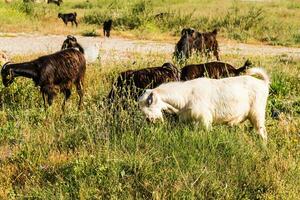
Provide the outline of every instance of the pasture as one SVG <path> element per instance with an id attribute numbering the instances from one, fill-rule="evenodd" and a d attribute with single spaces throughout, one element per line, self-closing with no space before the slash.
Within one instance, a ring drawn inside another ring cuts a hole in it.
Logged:
<path id="1" fill-rule="evenodd" d="M 189 124 L 179 124 L 170 118 L 163 124 L 147 124 L 141 112 L 134 107 L 129 111 L 122 110 L 119 114 L 113 114 L 105 105 L 103 101 L 109 91 L 113 80 L 117 73 L 125 69 L 140 68 L 161 65 L 170 55 L 159 54 L 141 55 L 135 54 L 136 64 L 132 65 L 132 61 L 87 65 L 86 90 L 83 111 L 77 111 L 77 95 L 73 96 L 67 104 L 65 113 L 61 112 L 62 94 L 50 109 L 44 110 L 41 95 L 30 80 L 20 78 L 8 88 L 0 87 L 1 108 L 0 151 L 1 159 L 0 192 L 1 198 L 19 198 L 32 197 L 45 199 L 92 198 L 130 199 L 135 197 L 140 199 L 151 198 L 159 199 L 170 198 L 230 199 L 235 198 L 256 199 L 271 199 L 275 198 L 296 199 L 299 195 L 300 165 L 299 156 L 300 104 L 299 61 L 282 56 L 274 57 L 250 57 L 256 66 L 264 66 L 271 75 L 272 85 L 268 102 L 266 127 L 269 135 L 268 146 L 264 147 L 258 135 L 250 126 L 249 121 L 237 127 L 229 127 L 225 125 L 214 126 L 213 130 L 207 132 L 203 128 Z M 228 60 L 240 67 L 245 61 L 234 55 L 226 55 L 223 60 Z M 279 121 L 270 118 L 272 106 L 282 112 Z M 16 61 L 36 57 L 36 55 L 28 57 L 15 57 Z M 189 62 L 200 62 L 197 57 Z"/>
<path id="2" fill-rule="evenodd" d="M 107 56 L 92 64 L 88 64 L 85 79 L 85 92 L 82 111 L 77 109 L 78 97 L 74 88 L 70 99 L 62 112 L 63 95 L 58 95 L 51 107 L 45 110 L 42 97 L 32 80 L 20 77 L 9 87 L 0 86 L 0 199 L 299 199 L 300 191 L 300 58 L 289 54 L 271 55 L 267 52 L 260 55 L 242 55 L 220 52 L 221 60 L 241 67 L 247 58 L 256 66 L 265 68 L 271 78 L 270 93 L 267 104 L 266 127 L 268 134 L 268 142 L 266 146 L 248 121 L 237 126 L 216 125 L 209 131 L 193 123 L 178 123 L 177 119 L 167 115 L 164 123 L 147 123 L 136 102 L 130 101 L 130 110 L 110 110 L 105 101 L 113 82 L 119 73 L 125 70 L 159 66 L 172 59 L 170 54 L 159 50 L 156 52 L 127 52 L 129 59 L 116 59 L 116 55 Z M 111 17 L 117 22 L 113 26 L 112 36 L 170 41 L 175 43 L 182 27 L 192 26 L 200 30 L 209 30 L 220 26 L 220 41 L 229 41 L 291 46 L 299 47 L 299 16 L 300 3 L 292 0 L 282 1 L 277 0 L 262 2 L 224 0 L 221 8 L 217 0 L 204 0 L 134 1 L 92 0 L 88 2 L 76 0 L 65 0 L 63 6 L 41 4 L 25 6 L 18 1 L 10 4 L 0 3 L 0 31 L 7 35 L 20 32 L 46 34 L 103 36 L 100 27 L 103 21 Z M 62 21 L 57 18 L 57 12 L 74 11 L 78 12 L 79 24 L 78 28 L 65 27 Z M 44 54 L 23 55 L 12 56 L 14 62 L 28 61 Z M 204 63 L 208 59 L 194 55 L 189 59 L 188 63 Z M 173 13 L 159 22 L 150 17 L 164 12 Z M 280 112 L 278 120 L 271 117 L 273 109 Z M 202 9 L 193 9 L 200 5 Z M 101 49 L 100 56 L 105 53 Z"/>

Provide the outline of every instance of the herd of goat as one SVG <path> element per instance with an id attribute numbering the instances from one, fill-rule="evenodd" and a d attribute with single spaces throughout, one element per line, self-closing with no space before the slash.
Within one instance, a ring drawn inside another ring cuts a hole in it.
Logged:
<path id="1" fill-rule="evenodd" d="M 163 120 L 163 112 L 176 113 L 182 120 L 191 119 L 202 122 L 208 130 L 213 123 L 225 123 L 234 125 L 249 119 L 264 141 L 268 140 L 265 125 L 265 112 L 268 94 L 269 78 L 265 71 L 260 68 L 250 68 L 251 62 L 247 60 L 244 65 L 238 68 L 224 62 L 216 61 L 200 64 L 187 65 L 180 69 L 171 63 L 165 63 L 161 66 L 121 72 L 113 84 L 107 98 L 109 105 L 129 99 L 138 101 L 140 108 L 150 121 Z M 69 35 L 63 43 L 61 50 L 53 54 L 43 56 L 31 61 L 22 63 L 5 63 L 2 68 L 1 73 L 3 83 L 6 87 L 13 83 L 15 77 L 24 77 L 31 78 L 40 89 L 45 106 L 52 104 L 55 96 L 59 93 L 63 93 L 65 97 L 63 107 L 70 96 L 72 85 L 75 84 L 79 98 L 79 109 L 82 105 L 84 93 L 84 80 L 86 68 L 85 51 L 74 36 Z M 208 55 L 211 51 L 219 61 L 218 43 L 216 38 L 217 30 L 203 34 L 191 28 L 182 29 L 180 41 L 176 44 L 174 55 L 178 60 L 187 59 L 193 51 Z"/>
<path id="2" fill-rule="evenodd" d="M 114 82 L 106 100 L 109 106 L 120 105 L 126 109 L 130 108 L 126 103 L 129 99 L 138 102 L 140 108 L 149 121 L 164 120 L 163 113 L 169 113 L 178 115 L 180 120 L 189 120 L 200 121 L 206 129 L 210 129 L 213 123 L 225 123 L 231 125 L 235 125 L 248 119 L 264 141 L 267 142 L 267 132 L 265 126 L 265 115 L 270 81 L 266 72 L 260 68 L 249 68 L 252 63 L 248 60 L 239 69 L 225 62 L 220 62 L 219 49 L 217 38 L 218 30 L 202 33 L 192 28 L 184 28 L 181 32 L 181 36 L 175 47 L 173 56 L 181 65 L 191 56 L 193 52 L 207 56 L 214 55 L 217 61 L 200 64 L 187 65 L 180 69 L 171 63 L 165 63 L 161 66 L 121 72 Z M 75 85 L 79 98 L 78 109 L 82 107 L 84 92 L 84 80 L 86 69 L 86 63 L 97 58 L 99 51 L 95 54 L 93 49 L 90 57 L 90 51 L 82 47 L 74 36 L 69 35 L 63 43 L 60 51 L 52 54 L 43 56 L 29 62 L 17 63 L 5 63 L 1 70 L 2 82 L 6 88 L 13 83 L 14 79 L 20 76 L 32 79 L 39 88 L 42 95 L 45 107 L 52 105 L 54 97 L 59 93 L 63 93 L 65 98 L 62 107 L 64 109 L 66 101 L 71 97 L 71 86 Z M 61 18 L 65 25 L 69 23 L 78 26 L 77 13 L 58 13 L 58 18 Z M 109 37 L 113 21 L 109 19 L 103 23 L 103 37 Z M 52 3 L 60 6 L 63 0 L 47 0 L 47 4 Z M 34 1 L 36 0 L 24 0 L 24 2 Z M 155 16 L 160 17 L 163 13 Z"/>

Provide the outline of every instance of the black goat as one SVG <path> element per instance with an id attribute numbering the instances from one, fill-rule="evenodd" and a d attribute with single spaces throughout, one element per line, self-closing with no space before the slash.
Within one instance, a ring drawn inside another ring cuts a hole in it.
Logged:
<path id="1" fill-rule="evenodd" d="M 123 72 L 119 75 L 110 92 L 108 96 L 109 102 L 113 102 L 115 98 L 119 97 L 127 99 L 131 97 L 137 100 L 144 90 L 154 88 L 163 83 L 173 81 L 180 81 L 180 72 L 176 67 L 170 63 L 166 63 L 159 67 L 148 68 L 137 70 L 130 70 Z"/>
<path id="2" fill-rule="evenodd" d="M 70 35 L 68 35 L 66 41 L 65 39 L 61 48 L 61 50 L 67 49 L 70 48 L 75 48 L 79 50 L 80 52 L 84 54 L 84 50 L 82 46 L 78 43 L 76 38 L 74 36 Z"/>
<path id="3" fill-rule="evenodd" d="M 232 76 L 237 76 L 239 75 L 247 69 L 251 64 L 251 63 L 248 59 L 243 66 L 237 69 L 231 65 L 227 63 L 221 62 L 210 62 L 202 64 L 200 64 L 188 65 L 182 68 L 181 73 L 181 80 L 183 81 L 195 79 L 201 77 L 203 77 L 208 76 L 206 77 L 217 79 Z"/>
<path id="4" fill-rule="evenodd" d="M 52 3 L 58 5 L 56 6 L 60 6 L 61 2 L 62 3 L 64 2 L 61 0 L 47 0 L 47 4 Z"/>
<path id="5" fill-rule="evenodd" d="M 75 23 L 76 27 L 78 26 L 77 19 L 76 21 L 77 13 L 75 12 L 73 13 L 68 13 L 64 14 L 60 13 L 58 14 L 58 18 L 61 18 L 67 27 L 67 23 L 70 22 L 71 22 L 73 27 L 74 23 Z"/>
<path id="6" fill-rule="evenodd" d="M 178 61 L 182 61 L 189 58 L 192 53 L 194 38 L 195 29 L 188 28 L 187 29 L 183 29 L 181 32 L 181 37 L 177 44 L 176 43 L 175 49 L 174 56 Z"/>
<path id="7" fill-rule="evenodd" d="M 76 86 L 77 92 L 79 96 L 79 108 L 81 107 L 83 95 L 83 84 L 86 67 L 86 62 L 83 54 L 79 51 L 75 49 L 67 49 L 53 54 L 40 57 L 34 60 L 28 62 L 20 63 L 13 64 L 7 63 L 3 66 L 1 71 L 2 81 L 5 87 L 8 87 L 13 82 L 15 77 L 23 76 L 24 77 L 31 78 L 34 82 L 36 86 L 40 86 L 40 90 L 42 94 L 45 107 L 46 105 L 46 98 L 49 105 L 53 104 L 53 99 L 57 93 L 57 89 L 65 95 L 63 106 L 63 109 L 65 104 L 71 94 L 71 89 L 73 82 Z"/>
<path id="8" fill-rule="evenodd" d="M 110 19 L 106 21 L 104 21 L 103 26 L 103 33 L 104 37 L 107 36 L 105 37 L 110 37 L 110 33 L 112 25 L 112 20 Z"/>

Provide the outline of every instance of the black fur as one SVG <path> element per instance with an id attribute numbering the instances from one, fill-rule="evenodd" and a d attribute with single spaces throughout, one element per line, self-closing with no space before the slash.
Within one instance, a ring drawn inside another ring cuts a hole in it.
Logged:
<path id="1" fill-rule="evenodd" d="M 64 2 L 61 0 L 47 0 L 47 4 L 48 4 L 52 3 L 58 5 L 56 6 L 60 6 L 61 2 L 62 3 Z"/>
<path id="2" fill-rule="evenodd" d="M 70 13 L 64 14 L 60 13 L 58 14 L 58 18 L 61 18 L 67 27 L 67 23 L 70 22 L 71 22 L 73 27 L 74 23 L 75 23 L 76 27 L 78 26 L 77 19 L 76 21 L 77 14 L 75 11 L 74 13 Z"/>
<path id="3" fill-rule="evenodd" d="M 103 33 L 104 37 L 110 37 L 110 33 L 112 26 L 112 20 L 110 19 L 106 21 L 103 23 Z"/>

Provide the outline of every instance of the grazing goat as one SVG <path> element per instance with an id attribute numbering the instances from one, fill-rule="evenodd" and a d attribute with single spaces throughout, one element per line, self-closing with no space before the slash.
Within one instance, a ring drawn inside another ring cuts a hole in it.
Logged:
<path id="1" fill-rule="evenodd" d="M 176 44 L 175 48 L 174 57 L 179 61 L 181 61 L 189 58 L 192 53 L 193 44 L 194 40 L 193 35 L 194 37 L 195 30 L 190 28 L 186 28 L 188 29 L 183 29 L 181 32 L 181 37 L 177 44 Z"/>
<path id="2" fill-rule="evenodd" d="M 56 6 L 60 6 L 60 4 L 64 1 L 60 0 L 47 0 L 47 4 L 48 4 L 52 3 L 58 5 Z"/>
<path id="3" fill-rule="evenodd" d="M 220 60 L 219 56 L 219 52 L 218 42 L 216 38 L 217 34 L 217 29 L 215 29 L 211 32 L 206 32 L 202 33 L 198 32 L 195 32 L 193 48 L 200 53 L 205 53 L 207 57 L 211 51 L 212 52 L 213 52 L 214 57 L 215 56 L 217 60 Z"/>
<path id="4" fill-rule="evenodd" d="M 65 103 L 71 95 L 71 91 L 72 83 L 76 85 L 77 92 L 79 96 L 79 108 L 81 107 L 83 95 L 83 84 L 86 67 L 86 62 L 83 54 L 75 49 L 68 49 L 49 55 L 43 56 L 29 62 L 19 63 L 13 64 L 7 63 L 3 66 L 1 71 L 2 81 L 5 87 L 7 87 L 13 82 L 15 77 L 23 76 L 24 77 L 31 78 L 34 82 L 36 86 L 40 86 L 40 90 L 42 94 L 44 103 L 46 107 L 46 98 L 48 104 L 52 106 L 53 99 L 57 93 L 57 89 L 65 95 L 63 106 L 64 107 Z"/>
<path id="5" fill-rule="evenodd" d="M 84 48 L 78 43 L 76 38 L 74 36 L 70 35 L 68 35 L 66 40 L 64 41 L 62 46 L 61 49 L 73 48 L 77 49 L 81 52 L 84 53 L 86 60 L 87 63 L 92 63 L 96 61 L 100 56 L 99 54 L 100 48 L 98 44 L 94 44 L 93 46 L 89 46 Z"/>
<path id="6" fill-rule="evenodd" d="M 210 62 L 202 64 L 198 64 L 188 65 L 182 68 L 181 71 L 181 80 L 183 81 L 190 80 L 202 77 L 207 77 L 216 79 L 233 76 L 237 76 L 239 75 L 247 69 L 251 64 L 251 63 L 248 59 L 243 66 L 237 69 L 231 65 L 227 63 L 221 62 Z"/>
<path id="7" fill-rule="evenodd" d="M 61 18 L 67 27 L 67 23 L 70 22 L 71 22 L 73 27 L 74 24 L 74 22 L 77 28 L 78 24 L 76 20 L 77 14 L 75 11 L 74 13 L 70 13 L 64 14 L 60 13 L 58 14 L 58 18 Z"/>
<path id="8" fill-rule="evenodd" d="M 110 37 L 110 33 L 112 26 L 112 20 L 110 19 L 106 21 L 104 21 L 103 26 L 103 33 L 104 37 Z"/>
<path id="9" fill-rule="evenodd" d="M 269 87 L 269 78 L 263 69 L 257 68 L 253 68 L 246 71 L 247 75 L 220 79 L 216 79 L 200 78 L 183 82 L 173 82 L 163 84 L 156 88 L 147 90 L 139 99 L 139 104 L 142 111 L 151 122 L 159 119 L 163 121 L 163 116 L 162 111 L 178 114 L 180 119 L 186 120 L 190 119 L 202 122 L 206 129 L 210 129 L 213 123 L 226 123 L 230 125 L 235 125 L 249 119 L 252 124 L 266 143 L 267 139 L 267 133 L 265 127 L 265 113 Z M 260 79 L 253 77 L 257 75 Z"/>
<path id="10" fill-rule="evenodd" d="M 112 102 L 118 97 L 124 98 L 133 97 L 136 101 L 145 89 L 157 87 L 159 85 L 166 82 L 175 81 L 180 81 L 180 71 L 175 66 L 170 63 L 165 63 L 159 67 L 141 69 L 139 70 L 130 70 L 123 72 L 119 75 L 110 92 L 108 96 L 109 101 Z"/>

